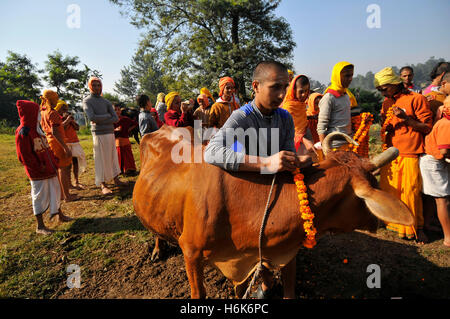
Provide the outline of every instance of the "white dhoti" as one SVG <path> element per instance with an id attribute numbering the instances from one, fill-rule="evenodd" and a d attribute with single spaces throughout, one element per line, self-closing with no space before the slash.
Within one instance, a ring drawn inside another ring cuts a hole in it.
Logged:
<path id="1" fill-rule="evenodd" d="M 50 210 L 50 215 L 54 215 L 57 214 L 60 208 L 61 200 L 61 190 L 59 181 L 56 176 L 50 179 L 38 180 L 31 180 L 31 192 L 33 211 L 34 215 L 39 215 L 43 213 L 48 209 Z"/>
<path id="2" fill-rule="evenodd" d="M 115 143 L 115 138 L 114 134 L 107 134 L 103 135 L 93 135 L 94 156 L 95 168 L 95 185 L 100 186 L 102 182 L 103 184 L 112 180 L 121 173 L 120 168 L 118 161 L 118 156 Z"/>
<path id="3" fill-rule="evenodd" d="M 79 173 L 83 173 L 85 170 L 87 165 L 85 153 L 82 147 L 79 142 L 75 142 L 77 143 L 66 143 L 66 144 L 71 151 L 72 155 L 72 157 L 76 157 L 78 161 Z"/>

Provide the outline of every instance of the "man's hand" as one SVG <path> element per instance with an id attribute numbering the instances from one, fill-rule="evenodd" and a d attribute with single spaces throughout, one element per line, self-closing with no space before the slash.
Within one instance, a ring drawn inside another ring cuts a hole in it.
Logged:
<path id="1" fill-rule="evenodd" d="M 311 157 L 307 155 L 300 156 L 292 152 L 288 151 L 282 151 L 262 160 L 263 164 L 261 171 L 264 173 L 274 173 L 284 171 L 290 171 L 292 172 L 299 168 L 306 166 L 311 163 Z"/>
<path id="2" fill-rule="evenodd" d="M 408 117 L 407 116 L 406 112 L 402 109 L 398 107 L 393 107 L 393 109 L 392 110 L 394 115 L 400 119 L 404 120 Z"/>

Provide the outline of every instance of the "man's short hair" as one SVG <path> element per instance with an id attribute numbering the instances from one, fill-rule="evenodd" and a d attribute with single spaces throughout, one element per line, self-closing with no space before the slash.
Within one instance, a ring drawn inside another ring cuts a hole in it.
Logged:
<path id="1" fill-rule="evenodd" d="M 401 68 L 399 72 L 400 74 L 405 70 L 410 70 L 413 75 L 414 73 L 414 71 L 412 67 L 408 66 L 405 66 Z"/>
<path id="2" fill-rule="evenodd" d="M 141 108 L 145 108 L 147 104 L 148 101 L 150 101 L 150 99 L 147 95 L 143 94 L 141 94 L 137 96 L 136 101 L 139 107 Z"/>
<path id="3" fill-rule="evenodd" d="M 283 64 L 279 62 L 275 61 L 263 61 L 259 63 L 258 64 L 253 73 L 252 81 L 257 81 L 261 83 L 265 80 L 266 80 L 268 72 L 271 69 L 276 69 L 277 71 L 284 72 L 288 75 L 288 70 L 286 66 Z"/>
<path id="4" fill-rule="evenodd" d="M 445 72 L 450 72 L 450 63 L 448 62 L 439 62 L 433 69 L 430 75 L 431 80 L 433 80 L 440 75 Z"/>
<path id="5" fill-rule="evenodd" d="M 450 71 L 449 71 L 445 73 L 442 79 L 442 81 L 450 82 Z"/>

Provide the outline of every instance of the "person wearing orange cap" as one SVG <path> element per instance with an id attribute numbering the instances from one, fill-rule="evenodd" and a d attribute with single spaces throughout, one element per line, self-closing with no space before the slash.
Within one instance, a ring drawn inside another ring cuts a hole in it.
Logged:
<path id="1" fill-rule="evenodd" d="M 419 167 L 419 156 L 425 152 L 424 143 L 424 138 L 432 130 L 433 115 L 424 96 L 405 88 L 401 79 L 392 68 L 388 67 L 375 74 L 374 81 L 374 86 L 385 98 L 382 105 L 381 118 L 383 125 L 381 130 L 385 148 L 393 146 L 399 150 L 399 156 L 387 165 L 381 168 L 380 177 L 380 188 L 402 200 L 408 207 L 414 216 L 415 220 L 415 226 L 406 226 L 387 222 L 386 228 L 397 233 L 400 238 L 415 239 L 420 243 L 425 243 L 428 239 L 423 230 L 424 223 L 423 212 L 423 206 L 420 191 L 422 187 L 422 180 Z"/>
<path id="2" fill-rule="evenodd" d="M 70 179 L 72 159 L 72 154 L 65 142 L 65 133 L 62 118 L 55 109 L 57 105 L 59 97 L 57 93 L 51 90 L 44 90 L 41 100 L 42 100 L 41 107 L 41 126 L 46 135 L 50 148 L 58 160 L 57 167 L 58 165 L 58 173 L 61 185 L 62 194 L 61 195 L 65 201 L 72 201 L 77 199 L 77 195 L 69 193 L 70 183 Z"/>
<path id="3" fill-rule="evenodd" d="M 91 130 L 93 137 L 95 169 L 95 184 L 101 187 L 102 194 L 111 194 L 112 190 L 106 184 L 113 179 L 116 186 L 128 185 L 128 183 L 120 181 L 119 174 L 121 173 L 115 144 L 114 125 L 119 119 L 110 102 L 102 97 L 102 83 L 100 79 L 96 77 L 91 77 L 88 84 L 91 94 L 83 100 L 83 109 L 91 123 Z"/>
<path id="4" fill-rule="evenodd" d="M 331 79 L 331 84 L 326 90 L 323 97 L 320 101 L 319 106 L 319 111 L 317 129 L 317 131 L 321 144 L 328 133 L 337 131 L 351 136 L 352 132 L 351 121 L 351 106 L 357 104 L 355 98 L 348 88 L 349 88 L 353 78 L 354 68 L 353 64 L 343 61 L 336 64 L 333 68 Z M 331 148 L 345 150 L 348 146 L 348 142 L 340 140 L 334 140 Z"/>
<path id="5" fill-rule="evenodd" d="M 209 124 L 209 115 L 211 108 L 208 97 L 206 94 L 201 94 L 197 97 L 197 101 L 199 105 L 199 106 L 194 112 L 193 114 L 194 120 L 198 120 L 202 121 L 202 126 L 203 128 L 207 128 Z"/>
<path id="6" fill-rule="evenodd" d="M 450 155 L 450 96 L 444 100 L 444 104 L 442 108 L 442 118 L 436 122 L 430 134 L 425 137 L 425 154 L 420 157 L 420 169 L 423 182 L 423 193 L 430 196 L 434 197 L 436 204 L 438 218 L 444 233 L 444 237 L 443 246 L 450 247 Z"/>
<path id="7" fill-rule="evenodd" d="M 239 108 L 239 104 L 236 102 L 234 95 L 235 91 L 235 84 L 234 80 L 230 77 L 222 77 L 219 82 L 219 99 L 212 105 L 209 118 L 209 127 L 221 128 L 226 121 L 230 116 L 233 111 Z"/>

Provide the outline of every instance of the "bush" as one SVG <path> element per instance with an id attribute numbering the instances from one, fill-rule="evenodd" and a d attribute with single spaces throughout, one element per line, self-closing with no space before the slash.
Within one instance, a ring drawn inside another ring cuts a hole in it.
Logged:
<path id="1" fill-rule="evenodd" d="M 16 127 L 15 127 L 9 123 L 6 119 L 0 119 L 0 134 L 5 134 L 14 135 L 15 133 Z"/>

